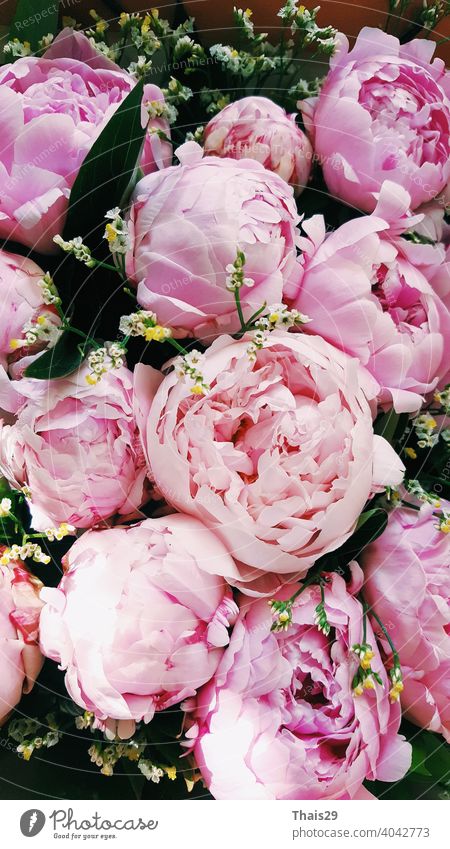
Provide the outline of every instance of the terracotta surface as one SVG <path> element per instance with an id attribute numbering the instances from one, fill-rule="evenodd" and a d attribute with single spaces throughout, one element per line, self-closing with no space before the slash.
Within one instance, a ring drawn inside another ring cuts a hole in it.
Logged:
<path id="1" fill-rule="evenodd" d="M 63 15 L 72 17 L 86 25 L 92 23 L 92 19 L 89 14 L 89 10 L 93 8 L 103 17 L 108 20 L 117 16 L 117 12 L 113 12 L 114 8 L 118 8 L 123 11 L 145 11 L 151 8 L 159 8 L 162 16 L 170 20 L 173 18 L 176 0 L 165 0 L 161 3 L 142 0 L 119 0 L 115 3 L 101 0 L 61 0 L 60 4 Z M 9 24 L 14 14 L 16 6 L 16 0 L 0 0 L 0 26 Z"/>
<path id="2" fill-rule="evenodd" d="M 363 26 L 384 26 L 388 15 L 389 0 L 360 0 L 356 3 L 337 0 L 318 0 L 305 5 L 311 8 L 320 4 L 319 22 L 323 25 L 333 25 L 351 37 L 355 37 Z M 198 30 L 202 33 L 202 40 L 208 44 L 221 41 L 226 43 L 230 33 L 230 29 L 227 36 L 226 28 L 232 26 L 232 11 L 235 4 L 230 0 L 223 0 L 219 3 L 214 0 L 183 0 L 184 7 L 188 13 L 196 18 Z M 280 28 L 281 21 L 276 15 L 283 4 L 282 0 L 249 0 L 248 6 L 253 9 L 253 21 L 258 29 L 269 32 L 275 39 Z M 408 30 L 413 10 L 421 7 L 423 0 L 416 0 L 407 18 L 401 19 L 392 15 L 390 32 L 398 35 Z M 450 19 L 445 19 L 438 27 L 435 35 L 436 39 L 450 36 Z M 450 66 L 450 42 L 439 47 L 438 53 Z"/>

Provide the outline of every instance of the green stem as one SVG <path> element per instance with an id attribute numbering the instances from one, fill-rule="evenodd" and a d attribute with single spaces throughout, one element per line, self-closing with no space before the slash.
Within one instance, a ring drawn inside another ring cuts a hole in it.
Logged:
<path id="1" fill-rule="evenodd" d="M 96 267 L 100 267 L 114 272 L 122 276 L 117 266 L 97 260 L 95 260 Z"/>
<path id="2" fill-rule="evenodd" d="M 181 345 L 172 337 L 169 337 L 167 340 L 176 350 L 184 356 L 188 355 L 188 351 Z"/>
<path id="3" fill-rule="evenodd" d="M 94 339 L 86 334 L 82 331 L 74 327 L 65 321 L 64 324 L 64 329 L 82 338 L 87 345 L 91 345 L 97 349 L 102 346 Z"/>
<path id="4" fill-rule="evenodd" d="M 367 621 L 368 607 L 366 603 L 363 603 L 363 645 L 367 644 L 366 643 L 367 637 Z"/>
<path id="5" fill-rule="evenodd" d="M 374 618 L 381 630 L 389 645 L 392 652 L 393 657 L 395 665 L 400 666 L 400 661 L 398 653 L 388 633 L 386 628 L 381 620 L 372 608 L 370 611 L 370 615 Z M 368 611 L 369 609 L 366 603 L 363 601 L 364 608 Z"/>
<path id="6" fill-rule="evenodd" d="M 240 291 L 237 287 L 234 292 L 235 301 L 239 319 L 241 324 L 241 329 L 244 334 L 247 330 L 247 324 L 244 317 L 241 304 L 240 297 Z"/>
<path id="7" fill-rule="evenodd" d="M 299 588 L 289 600 L 292 603 L 310 586 L 318 581 L 322 573 L 322 568 L 314 572 L 309 578 L 302 582 L 301 586 Z M 324 602 L 324 597 L 323 584 L 321 584 L 322 600 Z"/>

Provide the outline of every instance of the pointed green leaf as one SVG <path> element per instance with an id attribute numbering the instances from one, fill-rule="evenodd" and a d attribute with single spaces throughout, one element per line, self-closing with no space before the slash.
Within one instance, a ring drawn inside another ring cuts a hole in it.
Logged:
<path id="1" fill-rule="evenodd" d="M 65 377 L 77 369 L 83 361 L 84 357 L 79 347 L 80 340 L 69 331 L 65 331 L 62 335 L 54 347 L 44 353 L 26 368 L 25 376 L 43 380 Z"/>
<path id="2" fill-rule="evenodd" d="M 141 106 L 144 82 L 140 81 L 123 101 L 101 133 L 83 162 L 71 192 L 67 217 L 63 235 L 66 240 L 79 236 L 89 243 L 94 234 L 98 235 L 99 228 L 104 226 L 104 216 L 109 209 L 118 206 L 122 206 L 139 160 L 145 136 L 146 130 L 141 124 Z"/>
<path id="3" fill-rule="evenodd" d="M 43 37 L 49 34 L 56 34 L 58 26 L 58 14 L 59 0 L 18 0 L 16 8 L 16 12 L 10 28 L 9 36 L 9 40 L 17 38 L 20 42 L 29 41 L 34 51 L 37 49 L 39 40 Z"/>

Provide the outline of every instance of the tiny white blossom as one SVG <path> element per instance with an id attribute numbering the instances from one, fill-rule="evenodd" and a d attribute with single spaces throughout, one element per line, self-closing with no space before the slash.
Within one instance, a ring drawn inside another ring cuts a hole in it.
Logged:
<path id="1" fill-rule="evenodd" d="M 11 499 L 4 497 L 0 502 L 0 518 L 4 518 L 9 515 L 10 511 L 11 511 L 12 505 Z"/>

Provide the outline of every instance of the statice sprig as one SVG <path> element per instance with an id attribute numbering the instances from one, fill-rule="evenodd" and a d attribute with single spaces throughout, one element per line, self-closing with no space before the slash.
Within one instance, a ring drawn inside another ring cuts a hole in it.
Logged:
<path id="1" fill-rule="evenodd" d="M 430 504 L 437 508 L 441 507 L 441 501 L 439 497 L 425 489 L 418 480 L 414 479 L 405 480 L 405 487 L 408 493 L 415 496 L 421 502 Z"/>

